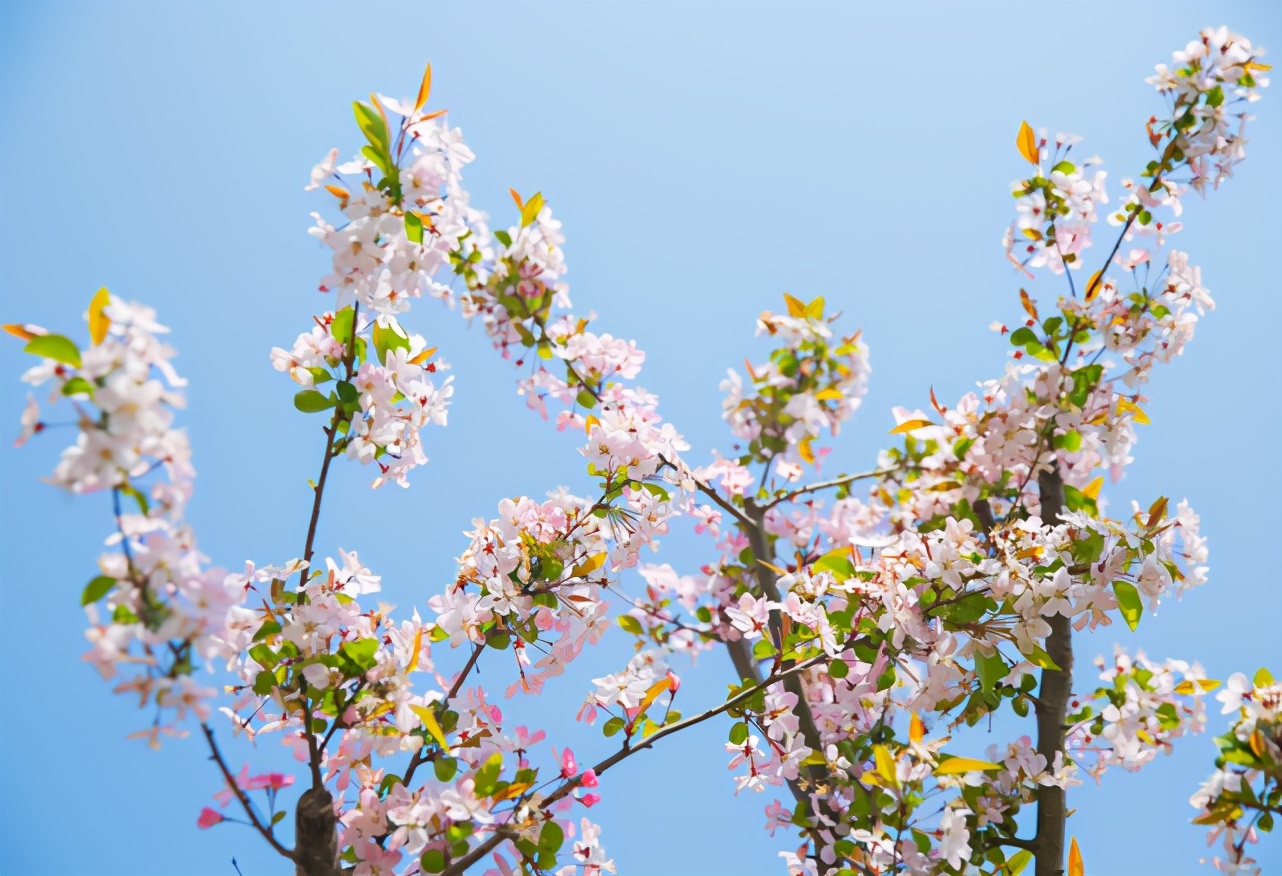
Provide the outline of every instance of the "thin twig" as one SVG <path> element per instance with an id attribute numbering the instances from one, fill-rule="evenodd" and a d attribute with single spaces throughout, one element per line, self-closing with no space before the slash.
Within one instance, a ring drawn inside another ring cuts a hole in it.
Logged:
<path id="1" fill-rule="evenodd" d="M 213 758 L 217 763 L 229 788 L 237 798 L 253 826 L 279 854 L 292 861 L 296 859 L 294 852 L 283 846 L 275 837 L 271 828 L 262 824 L 246 794 L 239 786 L 227 765 L 214 739 L 213 732 L 207 723 L 202 723 L 201 727 L 207 740 Z"/>

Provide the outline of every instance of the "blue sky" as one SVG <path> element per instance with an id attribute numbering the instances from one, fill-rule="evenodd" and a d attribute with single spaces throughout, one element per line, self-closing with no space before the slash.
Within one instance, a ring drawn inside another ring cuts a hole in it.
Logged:
<path id="1" fill-rule="evenodd" d="M 1282 20 L 1269 3 L 682 5 L 413 5 L 290 3 L 7 3 L 0 12 L 0 266 L 0 317 L 72 329 L 98 286 L 157 307 L 190 381 L 188 425 L 200 474 L 191 515 L 206 553 L 223 566 L 282 561 L 301 553 L 308 487 L 320 454 L 317 423 L 292 409 L 293 386 L 266 359 L 328 305 L 314 290 L 327 261 L 305 229 L 322 200 L 302 190 L 311 166 L 333 145 L 349 155 L 358 146 L 349 103 L 373 91 L 412 95 L 427 60 L 435 70 L 435 95 L 479 157 L 466 173 L 475 203 L 508 221 L 508 187 L 543 192 L 565 225 L 572 295 L 579 310 L 599 313 L 599 330 L 634 338 L 650 354 L 641 378 L 702 459 L 729 446 L 716 387 L 725 369 L 764 349 L 751 335 L 758 311 L 821 293 L 870 344 L 874 374 L 863 408 L 843 433 L 834 469 L 863 468 L 887 440 L 892 405 L 925 406 L 929 387 L 948 400 L 1000 371 L 1006 347 L 986 326 L 1018 318 L 1018 286 L 998 246 L 1012 208 L 1006 185 L 1023 170 L 1013 140 L 1020 121 L 1085 135 L 1084 150 L 1103 156 L 1113 192 L 1149 158 L 1141 124 L 1163 106 L 1143 78 L 1206 25 L 1225 24 L 1280 53 Z M 37 481 L 52 468 L 64 432 L 0 454 L 6 568 L 0 658 L 12 678 L 0 724 L 0 872 L 7 874 L 233 874 L 233 856 L 246 876 L 287 872 L 252 833 L 229 825 L 198 833 L 194 820 L 219 783 L 195 738 L 154 751 L 124 737 L 147 721 L 81 662 L 84 621 L 77 599 L 111 523 L 107 496 L 72 499 Z M 1139 626 L 1078 641 L 1081 666 L 1118 639 L 1153 656 L 1199 659 L 1214 678 L 1280 661 L 1276 517 L 1280 313 L 1275 204 L 1282 200 L 1282 95 L 1259 102 L 1246 165 L 1206 202 L 1191 197 L 1177 246 L 1191 251 L 1218 303 L 1183 358 L 1156 374 L 1135 465 L 1108 493 L 1116 507 L 1162 494 L 1191 499 L 1211 540 L 1212 582 Z M 319 537 L 322 553 L 353 548 L 385 580 L 385 599 L 408 611 L 447 581 L 471 518 L 491 515 L 500 497 L 588 485 L 571 438 L 538 421 L 512 392 L 515 375 L 477 331 L 427 302 L 408 321 L 455 366 L 450 428 L 428 434 L 430 465 L 414 473 L 412 489 L 368 492 L 368 471 L 339 466 Z M 596 815 L 623 874 L 776 874 L 787 841 L 761 831 L 769 795 L 733 798 L 722 727 L 711 722 L 610 773 Z M 1071 791 L 1072 821 L 1092 876 L 1211 873 L 1187 798 L 1211 767 L 1211 741 L 1194 737 L 1138 775 L 1118 774 Z M 589 758 L 608 749 L 596 734 L 567 724 L 591 677 L 620 667 L 629 653 L 622 636 L 589 655 L 547 696 L 504 706 Z M 718 702 L 732 673 L 715 655 L 685 674 L 685 712 Z M 25 358 L 14 343 L 0 344 L 0 409 L 16 435 Z M 658 559 L 689 571 L 705 560 L 692 541 L 669 538 Z M 290 765 L 271 742 L 256 750 L 230 747 L 233 764 Z M 1258 854 L 1267 869 L 1282 866 L 1277 839 Z M 508 670 L 496 661 L 483 677 L 502 688 Z"/>

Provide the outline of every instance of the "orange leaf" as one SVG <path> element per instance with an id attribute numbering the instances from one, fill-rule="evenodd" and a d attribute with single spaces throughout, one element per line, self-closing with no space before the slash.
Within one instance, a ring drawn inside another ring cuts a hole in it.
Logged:
<path id="1" fill-rule="evenodd" d="M 1096 271 L 1091 277 L 1086 287 L 1085 298 L 1086 302 L 1091 302 L 1096 296 L 1102 286 L 1102 282 L 1103 269 Z"/>
<path id="2" fill-rule="evenodd" d="M 431 87 L 431 76 L 432 72 L 430 62 L 426 67 L 425 71 L 414 107 L 415 114 L 422 109 L 426 104 L 429 98 Z"/>
<path id="3" fill-rule="evenodd" d="M 431 347 L 424 350 L 409 360 L 407 364 L 411 364 L 418 365 L 424 363 L 434 355 L 438 348 L 436 347 Z"/>
<path id="4" fill-rule="evenodd" d="M 1068 859 L 1068 876 L 1084 876 L 1085 872 L 1081 853 L 1076 838 L 1072 836 Z"/>
<path id="5" fill-rule="evenodd" d="M 511 188 L 510 187 L 509 192 L 520 212 L 524 209 L 524 205 L 520 196 L 515 189 Z"/>
<path id="6" fill-rule="evenodd" d="M 423 634 L 423 627 L 420 625 L 416 631 L 410 660 L 406 668 L 407 672 L 413 672 L 419 661 L 421 647 Z"/>
<path id="7" fill-rule="evenodd" d="M 1026 291 L 1021 288 L 1019 293 L 1022 306 L 1032 319 L 1038 320 L 1038 312 L 1034 303 Z"/>
<path id="8" fill-rule="evenodd" d="M 336 185 L 327 184 L 323 187 L 330 193 L 341 200 L 345 201 L 350 198 L 350 192 L 344 188 Z"/>
<path id="9" fill-rule="evenodd" d="M 1022 121 L 1016 142 L 1019 152 L 1030 164 L 1037 165 L 1039 161 L 1039 155 L 1036 137 L 1033 130 L 1026 121 Z"/>
<path id="10" fill-rule="evenodd" d="M 47 331 L 38 326 L 27 324 L 4 324 L 2 327 L 4 331 L 24 341 L 30 341 L 37 337 L 47 334 Z"/>
<path id="11" fill-rule="evenodd" d="M 911 714 L 909 730 L 909 737 L 911 742 L 919 744 L 924 737 L 925 728 L 923 723 L 915 712 Z"/>
<path id="12" fill-rule="evenodd" d="M 889 432 L 889 434 L 898 434 L 907 433 L 918 429 L 935 425 L 931 421 L 923 419 L 910 419 L 901 423 Z"/>
<path id="13" fill-rule="evenodd" d="M 815 455 L 811 445 L 813 441 L 813 437 L 807 437 L 800 442 L 798 446 L 799 454 L 805 463 L 812 464 L 815 462 Z"/>
<path id="14" fill-rule="evenodd" d="M 946 412 L 947 409 L 940 405 L 933 390 L 933 386 L 930 388 L 929 395 L 932 405 L 936 411 L 942 415 Z"/>
<path id="15" fill-rule="evenodd" d="M 644 714 L 657 698 L 658 696 L 670 689 L 671 681 L 666 676 L 652 685 L 647 691 L 639 703 L 638 714 Z"/>

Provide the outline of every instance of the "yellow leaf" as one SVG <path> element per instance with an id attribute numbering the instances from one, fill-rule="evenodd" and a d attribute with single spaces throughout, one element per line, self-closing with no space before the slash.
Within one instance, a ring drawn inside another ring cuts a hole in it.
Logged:
<path id="1" fill-rule="evenodd" d="M 514 782 L 496 794 L 492 795 L 492 799 L 497 801 L 511 799 L 522 795 L 533 786 L 533 782 Z"/>
<path id="2" fill-rule="evenodd" d="M 415 114 L 422 109 L 428 101 L 430 94 L 432 72 L 430 62 L 426 67 L 414 107 Z"/>
<path id="3" fill-rule="evenodd" d="M 789 317 L 800 318 L 805 316 L 806 305 L 798 299 L 784 292 L 784 297 L 787 307 Z"/>
<path id="4" fill-rule="evenodd" d="M 1137 405 L 1124 398 L 1118 398 L 1118 411 L 1119 415 L 1130 413 L 1135 423 L 1149 425 L 1150 420 L 1146 413 Z"/>
<path id="5" fill-rule="evenodd" d="M 421 721 L 428 732 L 444 751 L 449 747 L 441 727 L 432 709 L 411 704 L 410 709 Z"/>
<path id="6" fill-rule="evenodd" d="M 935 767 L 933 774 L 937 776 L 962 774 L 975 771 L 984 771 L 999 770 L 1003 768 L 1002 764 L 961 757 L 953 757 Z"/>
<path id="7" fill-rule="evenodd" d="M 601 552 L 587 558 L 581 563 L 572 569 L 571 574 L 574 577 L 584 577 L 602 566 L 607 556 L 606 552 Z"/>
<path id="8" fill-rule="evenodd" d="M 1016 141 L 1019 152 L 1030 164 L 1036 165 L 1040 162 L 1036 137 L 1033 130 L 1026 121 L 1022 121 Z"/>
<path id="9" fill-rule="evenodd" d="M 758 559 L 757 562 L 761 565 L 781 576 L 786 575 L 786 571 L 779 567 L 764 560 Z"/>
<path id="10" fill-rule="evenodd" d="M 895 762 L 885 745 L 874 745 L 874 754 L 876 769 L 876 773 L 888 787 L 898 787 L 898 783 Z"/>
<path id="11" fill-rule="evenodd" d="M 1102 286 L 1102 280 L 1103 272 L 1102 269 L 1096 271 L 1089 280 L 1086 287 L 1085 296 L 1085 301 L 1090 302 L 1096 297 Z"/>
<path id="12" fill-rule="evenodd" d="M 1263 758 L 1265 751 L 1264 738 L 1262 733 L 1259 729 L 1255 729 L 1252 733 L 1248 740 L 1250 748 L 1257 758 Z"/>
<path id="13" fill-rule="evenodd" d="M 653 703 L 655 699 L 670 688 L 671 682 L 666 676 L 651 686 L 641 700 L 639 704 L 638 714 L 644 714 Z"/>
<path id="14" fill-rule="evenodd" d="M 1266 72 L 1272 69 L 1272 65 L 1253 61 L 1244 65 L 1247 70 L 1252 71 Z"/>
<path id="15" fill-rule="evenodd" d="M 1192 819 L 1191 823 L 1201 825 L 1211 825 L 1226 821 L 1237 820 L 1243 813 L 1243 809 L 1230 802 L 1216 807 L 1196 818 Z"/>
<path id="16" fill-rule="evenodd" d="M 1083 495 L 1093 500 L 1098 500 L 1104 481 L 1103 476 L 1098 476 L 1089 483 L 1082 491 Z"/>
<path id="17" fill-rule="evenodd" d="M 408 359 L 408 364 L 418 365 L 424 363 L 434 355 L 438 348 L 436 347 L 432 347 L 424 350 L 409 360 Z"/>
<path id="18" fill-rule="evenodd" d="M 88 320 L 90 334 L 93 344 L 97 345 L 102 343 L 106 336 L 110 325 L 110 318 L 105 314 L 104 310 L 110 299 L 109 293 L 106 287 L 102 287 L 94 295 L 89 305 Z"/>
<path id="19" fill-rule="evenodd" d="M 600 421 L 595 415 L 589 414 L 585 419 L 584 426 L 585 434 L 590 434 L 591 430 L 594 425 L 600 425 Z"/>
<path id="20" fill-rule="evenodd" d="M 816 298 L 807 304 L 804 309 L 804 315 L 808 318 L 817 320 L 822 319 L 823 315 L 825 300 L 822 296 Z"/>
<path id="21" fill-rule="evenodd" d="M 327 184 L 323 187 L 330 193 L 341 200 L 345 201 L 350 198 L 350 192 L 346 189 L 337 185 Z"/>
<path id="22" fill-rule="evenodd" d="M 925 728 L 923 723 L 917 714 L 913 712 L 910 717 L 909 736 L 910 741 L 914 743 L 920 743 L 924 737 Z"/>
<path id="23" fill-rule="evenodd" d="M 933 485 L 927 489 L 927 492 L 945 492 L 962 488 L 963 484 L 956 481 L 945 481 Z"/>
<path id="24" fill-rule="evenodd" d="M 1142 728 L 1137 728 L 1135 732 L 1137 738 L 1149 745 L 1155 745 L 1156 743 L 1152 735 Z"/>
<path id="25" fill-rule="evenodd" d="M 1071 838 L 1068 860 L 1068 872 L 1067 876 L 1085 876 L 1084 866 L 1080 849 L 1076 837 Z"/>
<path id="26" fill-rule="evenodd" d="M 901 423 L 889 432 L 889 434 L 900 434 L 935 425 L 931 421 L 923 419 L 910 419 Z"/>
<path id="27" fill-rule="evenodd" d="M 1025 237 L 1032 240 L 1039 240 L 1043 239 L 1043 235 L 1039 230 L 1031 228 L 1026 228 L 1021 231 Z"/>
<path id="28" fill-rule="evenodd" d="M 1043 548 L 1035 545 L 1030 547 L 1019 550 L 1016 555 L 1017 559 L 1039 558 L 1043 552 Z"/>
<path id="29" fill-rule="evenodd" d="M 813 464 L 815 461 L 815 455 L 812 448 L 813 438 L 808 436 L 800 442 L 798 447 L 799 454 L 806 463 Z"/>
<path id="30" fill-rule="evenodd" d="M 1204 692 L 1208 692 L 1214 690 L 1219 686 L 1220 682 L 1214 680 L 1204 679 L 1194 681 L 1186 679 L 1178 684 L 1174 689 L 1175 693 L 1183 695 L 1191 695 L 1200 690 Z"/>
<path id="31" fill-rule="evenodd" d="M 844 394 L 840 390 L 835 387 L 830 387 L 819 391 L 813 396 L 817 400 L 840 400 L 844 398 Z"/>
<path id="32" fill-rule="evenodd" d="M 533 224 L 544 205 L 544 199 L 540 192 L 535 192 L 521 209 L 522 228 Z"/>
<path id="33" fill-rule="evenodd" d="M 407 665 L 407 672 L 411 672 L 415 670 L 419 661 L 423 634 L 423 627 L 420 625 L 416 631 L 409 663 Z"/>

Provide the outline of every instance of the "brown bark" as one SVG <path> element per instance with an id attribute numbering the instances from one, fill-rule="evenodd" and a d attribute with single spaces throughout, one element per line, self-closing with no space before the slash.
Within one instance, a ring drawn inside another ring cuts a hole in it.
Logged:
<path id="1" fill-rule="evenodd" d="M 296 876 L 340 876 L 341 868 L 338 855 L 336 823 L 332 795 L 322 787 L 312 787 L 302 794 L 296 807 L 295 822 L 296 842 L 294 856 L 296 864 Z"/>
<path id="2" fill-rule="evenodd" d="M 1058 669 L 1043 669 L 1036 708 L 1037 752 L 1046 758 L 1048 769 L 1052 769 L 1057 755 L 1065 750 L 1065 724 L 1072 683 L 1073 654 L 1071 619 L 1061 614 L 1047 619 L 1052 630 L 1046 640 L 1045 650 Z M 1063 876 L 1065 856 L 1066 791 L 1058 786 L 1041 786 L 1038 792 L 1037 833 L 1034 845 L 1036 876 Z M 1051 468 L 1038 474 L 1042 522 L 1053 525 L 1064 508 L 1063 482 L 1056 463 L 1052 463 Z"/>

